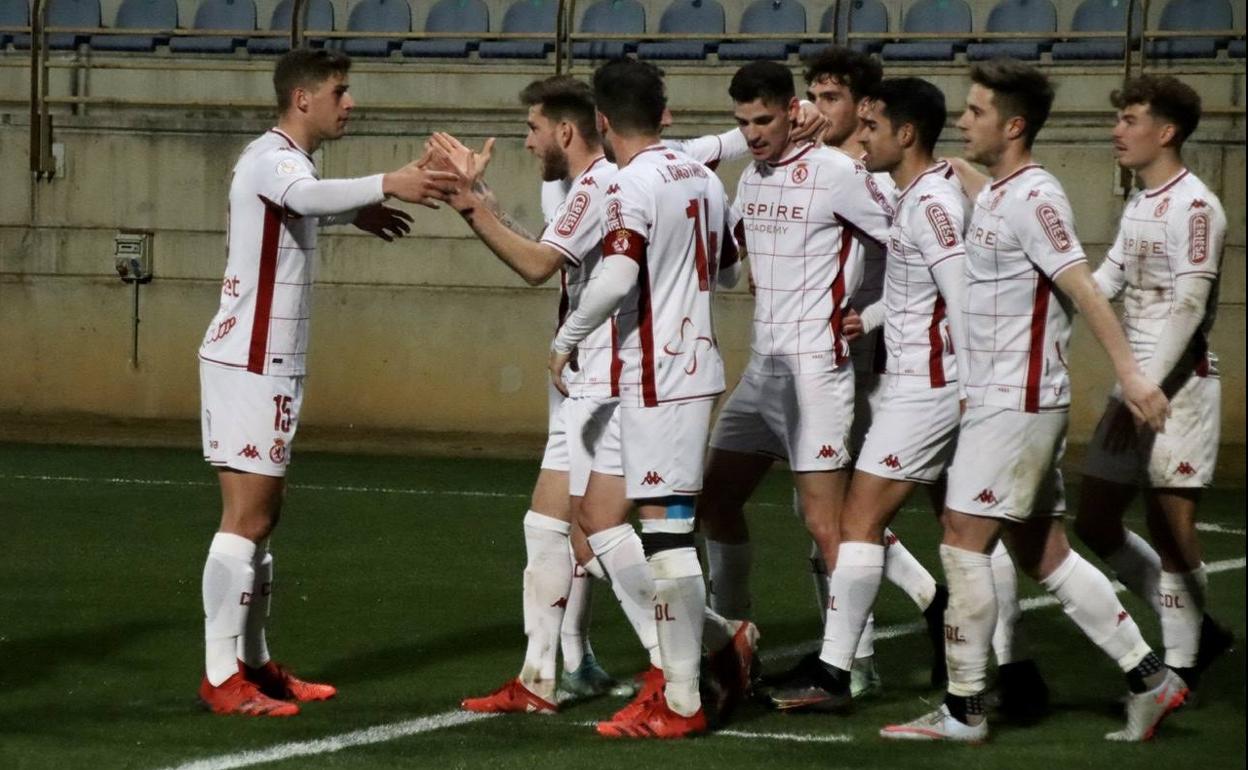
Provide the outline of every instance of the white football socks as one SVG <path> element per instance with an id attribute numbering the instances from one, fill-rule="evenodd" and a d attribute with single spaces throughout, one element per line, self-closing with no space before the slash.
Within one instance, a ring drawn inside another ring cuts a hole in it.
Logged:
<path id="1" fill-rule="evenodd" d="M 656 592 L 655 617 L 662 656 L 662 667 L 666 681 L 665 694 L 669 709 L 683 716 L 691 716 L 701 708 L 699 689 L 699 668 L 701 657 L 705 602 L 705 587 L 696 549 L 691 546 L 658 551 L 647 559 L 653 573 Z"/>
<path id="2" fill-rule="evenodd" d="M 857 653 L 860 639 L 869 619 L 885 570 L 885 547 L 877 544 L 858 542 L 842 542 L 838 550 L 837 565 L 829 578 L 829 604 L 820 659 L 829 664 L 846 671 L 850 671 L 854 657 L 866 657 Z"/>
<path id="3" fill-rule="evenodd" d="M 568 553 L 571 564 L 571 581 L 567 596 L 567 602 L 561 625 L 560 637 L 565 672 L 578 670 L 588 649 L 587 637 L 592 595 L 590 573 L 583 567 L 576 563 L 570 547 Z"/>
<path id="4" fill-rule="evenodd" d="M 949 603 L 945 613 L 946 658 L 948 669 L 948 692 L 954 696 L 970 697 L 983 693 L 987 687 L 987 671 L 989 651 L 996 621 L 997 605 L 990 556 L 942 544 L 939 549 L 949 591 Z"/>
<path id="5" fill-rule="evenodd" d="M 588 536 L 590 546 L 611 581 L 612 588 L 639 640 L 648 653 L 652 666 L 661 667 L 661 658 L 654 615 L 654 582 L 645 558 L 640 539 L 630 524 L 622 524 Z"/>
<path id="6" fill-rule="evenodd" d="M 1161 612 L 1158 596 L 1158 590 L 1161 571 L 1161 558 L 1148 542 L 1135 533 L 1124 527 L 1124 543 L 1119 549 L 1105 558 L 1106 562 L 1114 572 L 1118 580 L 1134 594 L 1148 603 L 1156 611 Z"/>
<path id="7" fill-rule="evenodd" d="M 992 648 L 998 666 L 1030 658 L 1019 623 L 1022 614 L 1018 601 L 1016 568 L 1004 543 L 999 539 L 990 559 L 998 611 L 996 624 L 992 639 Z"/>
<path id="8" fill-rule="evenodd" d="M 560 632 L 572 578 L 572 564 L 569 545 L 570 524 L 531 510 L 525 514 L 524 527 L 527 562 L 523 575 L 523 604 L 525 631 L 528 641 L 524 662 L 518 679 L 533 693 L 547 700 L 553 700 Z"/>
<path id="9" fill-rule="evenodd" d="M 1151 651 L 1136 624 L 1118 600 L 1109 578 L 1071 549 L 1065 560 L 1040 582 L 1048 591 L 1058 598 L 1067 614 L 1091 641 L 1117 662 L 1123 672 L 1134 669 Z"/>
<path id="10" fill-rule="evenodd" d="M 246 608 L 246 618 L 244 632 L 239 638 L 237 657 L 252 669 L 264 666 L 270 659 L 266 636 L 266 625 L 271 612 L 271 608 L 274 573 L 274 559 L 267 542 L 257 545 L 252 564 L 255 573 L 251 603 Z"/>
<path id="11" fill-rule="evenodd" d="M 255 581 L 255 571 L 252 563 L 256 548 L 255 543 L 239 535 L 217 532 L 211 542 L 202 577 L 202 597 L 205 616 L 205 673 L 212 686 L 219 686 L 232 675 L 238 673 L 237 653 L 239 641 L 245 630 L 248 606 L 251 604 Z"/>
<path id="12" fill-rule="evenodd" d="M 743 620 L 750 618 L 751 607 L 749 584 L 752 550 L 750 542 L 738 543 L 726 543 L 706 538 L 705 543 L 709 575 L 708 603 L 718 614 L 727 618 Z"/>
<path id="13" fill-rule="evenodd" d="M 1197 571 L 1185 573 L 1160 572 L 1158 599 L 1161 608 L 1159 613 L 1165 650 L 1165 663 L 1172 668 L 1190 668 L 1195 666 L 1204 611 L 1207 576 L 1203 563 Z"/>
<path id="14" fill-rule="evenodd" d="M 892 530 L 885 528 L 884 533 L 885 554 L 884 569 L 884 578 L 895 585 L 908 595 L 921 612 L 927 609 L 935 597 L 936 582 L 933 576 L 901 542 Z"/>

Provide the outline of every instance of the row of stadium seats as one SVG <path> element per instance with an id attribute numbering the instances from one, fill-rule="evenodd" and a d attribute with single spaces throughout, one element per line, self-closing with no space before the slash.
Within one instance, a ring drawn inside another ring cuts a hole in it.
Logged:
<path id="1" fill-rule="evenodd" d="M 1117 59 L 1123 57 L 1123 39 L 1110 37 L 1061 40 L 1053 0 L 1001 0 L 989 11 L 984 33 L 1034 33 L 1034 37 L 976 41 L 971 9 L 965 0 L 917 0 L 906 11 L 899 30 L 892 28 L 888 10 L 880 0 L 851 0 L 839 4 L 840 24 L 836 23 L 837 4 L 823 12 L 816 30 L 820 34 L 848 28 L 852 47 L 879 53 L 885 60 L 950 60 L 963 51 L 972 60 L 1004 55 L 1035 60 L 1047 51 L 1056 60 Z M 827 44 L 801 41 L 809 31 L 806 8 L 797 0 L 752 0 L 741 17 L 739 32 L 746 35 L 793 35 L 792 39 L 721 42 L 715 38 L 726 33 L 724 8 L 718 0 L 673 0 L 661 16 L 656 32 L 694 38 L 643 42 L 648 25 L 644 7 L 636 0 L 596 0 L 583 12 L 576 37 L 609 34 L 637 35 L 639 40 L 577 40 L 573 46 L 573 56 L 600 59 L 634 52 L 643 58 L 700 60 L 715 52 L 722 60 L 783 59 L 796 52 L 805 57 Z M 544 58 L 553 48 L 558 0 L 515 0 L 505 12 L 499 32 L 532 35 L 532 40 L 479 40 L 472 36 L 490 32 L 489 10 L 483 0 L 438 0 L 430 7 L 425 23 L 425 33 L 464 34 L 464 39 L 423 39 L 347 38 L 340 43 L 346 52 L 359 56 L 386 56 L 395 51 L 410 57 L 467 57 L 473 50 L 482 58 Z M 105 51 L 150 51 L 166 43 L 174 53 L 230 53 L 240 46 L 255 54 L 281 53 L 289 48 L 289 37 L 257 37 L 257 11 L 253 0 L 201 0 L 190 28 L 198 30 L 237 31 L 238 35 L 156 37 L 148 35 L 51 33 L 48 40 L 52 49 L 72 49 L 82 45 Z M 1168 0 L 1158 24 L 1161 31 L 1227 31 L 1234 25 L 1230 0 Z M 411 34 L 412 12 L 408 0 L 360 0 L 352 6 L 344 31 Z M 113 29 L 178 29 L 180 24 L 176 0 L 122 0 Z M 1231 57 L 1244 58 L 1244 40 L 1213 36 L 1149 41 L 1149 56 L 1165 58 L 1214 58 L 1223 46 Z M 1082 0 L 1074 15 L 1070 32 L 1124 32 L 1127 0 Z M 50 0 L 47 20 L 50 27 L 102 28 L 100 0 Z M 339 31 L 331 0 L 309 0 L 306 30 Z M 0 26 L 29 26 L 28 0 L 0 0 Z M 269 21 L 269 30 L 289 31 L 293 0 L 280 0 Z M 29 48 L 29 35 L 0 33 L 0 49 L 10 42 L 17 48 Z M 891 31 L 940 35 L 938 39 L 887 41 Z M 1142 29 L 1137 2 L 1133 30 Z M 326 42 L 311 36 L 314 45 Z"/>

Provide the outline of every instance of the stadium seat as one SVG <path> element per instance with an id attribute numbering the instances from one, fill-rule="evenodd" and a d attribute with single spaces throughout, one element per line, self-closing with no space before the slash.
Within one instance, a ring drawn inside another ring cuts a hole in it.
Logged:
<path id="1" fill-rule="evenodd" d="M 909 33 L 961 33 L 960 37 L 941 39 L 887 43 L 880 53 L 884 59 L 915 61 L 924 60 L 952 60 L 959 49 L 964 47 L 972 30 L 972 18 L 970 8 L 964 0 L 920 0 L 908 9 L 903 20 L 903 31 Z"/>
<path id="2" fill-rule="evenodd" d="M 658 32 L 665 34 L 713 35 L 723 34 L 726 30 L 724 9 L 718 0 L 674 0 L 661 15 Z M 718 46 L 717 41 L 706 39 L 702 40 L 669 40 L 639 43 L 637 51 L 639 57 L 645 59 L 695 60 L 704 58 Z"/>
<path id="3" fill-rule="evenodd" d="M 289 34 L 292 24 L 293 0 L 281 0 L 275 8 L 268 26 L 269 30 L 286 32 L 287 36 L 277 37 L 255 37 L 248 39 L 246 47 L 249 52 L 255 54 L 283 54 L 290 50 L 290 41 Z M 334 27 L 334 9 L 330 0 L 308 0 L 304 29 L 314 31 L 332 31 Z M 304 37 L 305 45 L 317 47 L 324 46 L 325 38 L 310 38 Z"/>
<path id="4" fill-rule="evenodd" d="M 1233 15 L 1229 0 L 1170 0 L 1163 9 L 1158 29 L 1164 31 L 1226 30 L 1233 28 Z M 1149 57 L 1168 58 L 1216 58 L 1218 46 L 1227 42 L 1227 37 L 1188 37 L 1181 38 L 1154 40 L 1148 44 Z"/>
<path id="5" fill-rule="evenodd" d="M 201 0 L 192 25 L 192 29 L 221 30 L 239 30 L 239 37 L 212 36 L 192 36 L 172 38 L 169 43 L 170 51 L 178 53 L 232 53 L 235 48 L 245 44 L 248 33 L 256 30 L 257 15 L 254 0 Z"/>
<path id="6" fill-rule="evenodd" d="M 347 30 L 362 32 L 396 32 L 405 34 L 411 32 L 411 10 L 407 0 L 361 0 L 352 9 L 348 17 Z M 345 53 L 354 56 L 388 56 L 391 50 L 399 46 L 400 41 L 396 39 L 373 38 L 345 39 L 342 44 Z"/>
<path id="7" fill-rule="evenodd" d="M 1230 42 L 1228 46 L 1228 55 L 1232 58 L 1245 58 L 1245 39 L 1238 39 Z"/>
<path id="8" fill-rule="evenodd" d="M 0 0 L 0 26 L 20 27 L 29 25 L 29 8 L 26 0 Z M 12 38 L 12 33 L 0 32 L 0 49 L 5 48 Z"/>
<path id="9" fill-rule="evenodd" d="M 992 40 L 968 45 L 967 58 L 973 60 L 981 60 L 1002 57 L 1026 60 L 1039 60 L 1043 48 L 1051 46 L 1057 26 L 1056 9 L 1050 0 L 1001 0 L 990 12 L 986 27 L 987 32 L 1026 32 L 1047 33 L 1042 37 L 1031 39 Z"/>
<path id="10" fill-rule="evenodd" d="M 483 0 L 439 0 L 430 10 L 425 22 L 424 32 L 437 33 L 485 33 L 489 31 L 489 9 Z M 439 39 L 405 41 L 400 50 L 403 56 L 464 58 L 479 46 L 479 39 Z"/>
<path id="11" fill-rule="evenodd" d="M 55 27 L 98 28 L 102 26 L 100 5 L 99 0 L 49 0 L 46 17 L 46 27 Z M 88 41 L 88 36 L 72 33 L 51 33 L 46 36 L 48 48 L 54 50 L 71 50 Z M 30 35 L 22 33 L 13 36 L 12 42 L 17 49 L 30 49 Z"/>
<path id="12" fill-rule="evenodd" d="M 482 41 L 477 54 L 483 58 L 544 58 L 554 47 L 557 13 L 559 6 L 558 0 L 515 0 L 504 15 L 501 31 L 505 33 L 525 33 L 546 36 L 550 39 Z"/>
<path id="13" fill-rule="evenodd" d="M 727 42 L 719 46 L 718 53 L 720 60 L 757 60 L 761 59 L 782 60 L 798 48 L 800 39 L 806 32 L 806 11 L 798 0 L 754 0 L 743 12 L 739 32 L 750 34 L 793 34 L 793 41 L 773 40 Z"/>
<path id="14" fill-rule="evenodd" d="M 646 18 L 644 7 L 636 0 L 599 0 L 586 9 L 578 31 L 585 33 L 636 34 L 640 37 L 645 32 Z M 620 57 L 636 49 L 637 41 L 611 40 L 586 40 L 573 42 L 573 55 L 578 58 L 597 59 L 608 59 Z"/>
<path id="15" fill-rule="evenodd" d="M 856 33 L 871 32 L 887 33 L 888 29 L 888 11 L 880 0 L 853 0 L 832 5 L 823 13 L 818 32 L 826 34 L 834 32 L 835 15 L 839 9 L 841 20 L 838 28 Z M 869 38 L 848 40 L 848 47 L 859 52 L 877 52 L 883 44 L 882 37 L 878 39 Z M 799 48 L 799 58 L 806 59 L 814 57 L 830 44 L 827 42 L 803 43 Z"/>
<path id="16" fill-rule="evenodd" d="M 118 12 L 113 27 L 119 29 L 175 29 L 180 25 L 176 0 L 123 0 Z M 143 35 L 92 35 L 89 44 L 92 49 L 103 51 L 125 51 L 148 52 L 154 51 L 156 46 L 167 43 L 169 38 Z"/>
<path id="17" fill-rule="evenodd" d="M 1085 0 L 1078 7 L 1072 20 L 1071 31 L 1080 32 L 1116 32 L 1125 33 L 1128 0 Z M 1051 53 L 1053 60 L 1103 60 L 1122 59 L 1124 55 L 1124 40 L 1120 38 L 1088 38 L 1054 43 Z M 1132 22 L 1133 42 L 1138 42 L 1140 32 L 1143 28 L 1142 5 L 1137 2 Z"/>

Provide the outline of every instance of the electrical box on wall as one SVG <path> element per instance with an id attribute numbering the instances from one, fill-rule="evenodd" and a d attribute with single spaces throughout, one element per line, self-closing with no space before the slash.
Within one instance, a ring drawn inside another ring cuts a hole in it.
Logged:
<path id="1" fill-rule="evenodd" d="M 153 246 L 154 234 L 149 231 L 133 231 L 123 230 L 116 234 L 114 240 L 114 266 L 121 279 L 127 283 L 149 283 L 153 277 L 154 261 Z"/>

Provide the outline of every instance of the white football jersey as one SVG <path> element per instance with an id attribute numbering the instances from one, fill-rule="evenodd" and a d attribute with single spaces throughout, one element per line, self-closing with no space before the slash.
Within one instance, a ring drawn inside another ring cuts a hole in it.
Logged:
<path id="1" fill-rule="evenodd" d="M 885 371 L 894 385 L 938 388 L 955 381 L 958 375 L 945 304 L 933 277 L 935 267 L 946 260 L 965 256 L 962 234 L 964 219 L 963 195 L 952 168 L 943 160 L 917 176 L 898 197 L 896 214 L 890 230 L 884 299 L 886 310 L 884 328 L 886 353 Z"/>
<path id="2" fill-rule="evenodd" d="M 625 255 L 639 262 L 638 283 L 622 301 L 614 320 L 619 362 L 613 366 L 613 381 L 622 406 L 634 407 L 713 397 L 724 390 L 724 369 L 714 332 L 712 301 L 719 266 L 735 263 L 738 254 L 732 236 L 734 221 L 721 181 L 706 166 L 659 143 L 640 151 L 615 177 L 606 194 L 604 256 Z"/>
<path id="3" fill-rule="evenodd" d="M 1171 313 L 1176 278 L 1185 275 L 1208 275 L 1215 283 L 1209 297 L 1203 321 L 1191 341 L 1184 359 L 1188 371 L 1194 369 L 1201 375 L 1216 374 L 1215 357 L 1210 354 L 1207 342 L 1217 308 L 1221 256 L 1226 233 L 1226 216 L 1220 201 L 1199 178 L 1186 169 L 1181 174 L 1156 189 L 1137 192 L 1125 207 L 1116 239 L 1107 256 L 1111 263 L 1125 272 L 1123 323 L 1136 360 L 1142 364 L 1150 360 L 1159 337 Z"/>
<path id="4" fill-rule="evenodd" d="M 1056 288 L 1052 280 L 1069 267 L 1086 260 L 1076 234 L 1070 204 L 1058 180 L 1037 164 L 1030 164 L 1001 179 L 985 185 L 976 199 L 974 211 L 965 235 L 967 286 L 966 305 L 969 371 L 965 379 L 968 406 L 992 406 L 1026 412 L 1069 409 L 1070 398 L 1068 361 L 1072 311 L 1067 300 Z"/>
<path id="5" fill-rule="evenodd" d="M 316 217 L 299 215 L 285 207 L 285 195 L 297 181 L 320 178 L 312 159 L 284 133 L 274 128 L 248 144 L 234 166 L 230 185 L 227 230 L 227 260 L 220 305 L 204 337 L 198 355 L 207 363 L 269 375 L 296 376 L 305 374 L 311 294 L 318 222 Z"/>
<path id="6" fill-rule="evenodd" d="M 859 310 L 864 309 L 883 297 L 886 268 L 886 248 L 872 241 L 864 239 L 863 244 L 863 272 L 859 288 L 850 299 L 851 306 Z M 883 374 L 885 366 L 885 346 L 881 328 L 854 339 L 850 344 L 851 356 L 855 370 L 861 373 L 874 372 Z M 872 176 L 883 199 L 882 205 L 890 219 L 895 216 L 898 192 L 890 174 L 882 172 L 873 172 Z"/>
<path id="7" fill-rule="evenodd" d="M 564 265 L 561 271 L 561 296 L 558 319 L 560 326 L 568 315 L 576 309 L 585 288 L 601 261 L 604 230 L 605 193 L 617 172 L 616 166 L 600 155 L 572 182 L 570 190 L 541 235 L 541 242 L 552 246 L 564 256 Z M 565 369 L 564 380 L 572 396 L 610 397 L 611 393 L 612 338 L 610 324 L 604 322 L 577 346 L 576 368 Z"/>
<path id="8" fill-rule="evenodd" d="M 848 361 L 849 347 L 840 332 L 842 315 L 862 281 L 864 244 L 873 242 L 882 249 L 889 229 L 887 202 L 871 174 L 847 155 L 834 149 L 807 144 L 794 148 L 780 162 L 753 162 L 742 172 L 734 206 L 741 217 L 755 295 L 750 372 L 767 376 L 830 371 Z"/>

